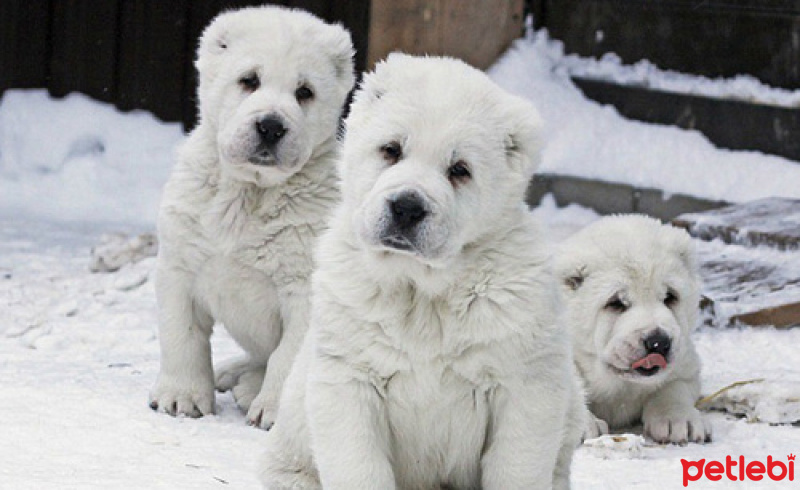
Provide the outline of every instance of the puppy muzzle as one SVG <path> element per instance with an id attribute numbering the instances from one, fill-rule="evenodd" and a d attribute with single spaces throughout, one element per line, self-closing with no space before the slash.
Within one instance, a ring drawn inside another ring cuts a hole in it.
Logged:
<path id="1" fill-rule="evenodd" d="M 285 120 L 280 116 L 276 114 L 270 114 L 263 117 L 257 118 L 254 123 L 254 130 L 257 137 L 257 142 L 255 150 L 248 160 L 252 164 L 263 166 L 277 166 L 281 163 L 278 157 L 278 147 L 283 141 L 289 131 Z"/>
<path id="2" fill-rule="evenodd" d="M 418 191 L 404 191 L 386 200 L 383 223 L 385 223 L 379 237 L 381 244 L 389 248 L 410 252 L 422 252 L 423 248 L 424 224 L 431 213 L 427 200 Z"/>
<path id="3" fill-rule="evenodd" d="M 666 368 L 669 362 L 672 345 L 671 338 L 662 331 L 658 330 L 646 336 L 642 342 L 646 355 L 634 361 L 631 365 L 631 370 L 643 376 L 652 376 Z"/>

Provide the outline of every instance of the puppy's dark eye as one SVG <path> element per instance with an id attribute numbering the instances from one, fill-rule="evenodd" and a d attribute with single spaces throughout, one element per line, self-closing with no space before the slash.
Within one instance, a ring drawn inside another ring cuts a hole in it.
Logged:
<path id="1" fill-rule="evenodd" d="M 246 91 L 253 92 L 257 90 L 260 86 L 260 80 L 257 74 L 254 73 L 241 78 L 239 81 L 239 85 Z"/>
<path id="2" fill-rule="evenodd" d="M 295 94 L 296 100 L 301 103 L 305 102 L 312 99 L 314 96 L 313 92 L 308 86 L 304 85 L 296 89 Z"/>
<path id="3" fill-rule="evenodd" d="M 669 289 L 664 299 L 664 303 L 667 307 L 671 308 L 677 304 L 679 300 L 678 294 L 673 290 Z"/>
<path id="4" fill-rule="evenodd" d="M 629 307 L 617 296 L 612 296 L 605 305 L 604 308 L 610 311 L 617 313 L 622 313 L 626 311 Z"/>
<path id="5" fill-rule="evenodd" d="M 395 142 L 391 142 L 382 146 L 380 149 L 384 159 L 391 165 L 397 163 L 402 157 L 402 149 L 399 143 Z"/>
<path id="6" fill-rule="evenodd" d="M 471 176 L 471 173 L 467 164 L 463 161 L 459 161 L 454 164 L 448 168 L 447 174 L 450 181 L 454 184 L 468 180 Z"/>

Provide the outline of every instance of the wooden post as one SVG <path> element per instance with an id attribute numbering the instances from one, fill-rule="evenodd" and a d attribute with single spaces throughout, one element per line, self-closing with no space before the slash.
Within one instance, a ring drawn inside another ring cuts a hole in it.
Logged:
<path id="1" fill-rule="evenodd" d="M 367 63 L 369 69 L 392 51 L 401 51 L 411 54 L 447 55 L 459 58 L 480 69 L 486 69 L 508 48 L 512 41 L 522 35 L 524 20 L 523 16 L 524 0 L 372 0 Z"/>

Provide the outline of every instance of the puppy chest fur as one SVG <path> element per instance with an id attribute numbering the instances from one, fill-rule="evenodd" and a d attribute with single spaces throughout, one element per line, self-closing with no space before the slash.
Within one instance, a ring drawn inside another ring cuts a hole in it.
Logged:
<path id="1" fill-rule="evenodd" d="M 508 269 L 502 262 L 486 267 L 485 260 L 476 258 L 460 272 L 450 288 L 432 297 L 409 286 L 368 291 L 346 298 L 338 281 L 327 282 L 328 274 L 320 274 L 321 287 L 316 292 L 317 307 L 326 312 L 324 324 L 317 336 L 318 351 L 347 360 L 348 371 L 362 373 L 359 378 L 369 383 L 380 399 L 380 409 L 388 439 L 389 456 L 399 489 L 451 488 L 466 489 L 482 488 L 482 460 L 491 441 L 492 425 L 497 416 L 495 390 L 506 388 L 512 392 L 528 375 L 525 366 L 539 363 L 533 359 L 539 356 L 557 358 L 555 373 L 545 369 L 537 374 L 553 382 L 546 395 L 563 416 L 567 408 L 569 386 L 558 386 L 559 368 L 568 365 L 568 344 L 554 340 L 556 322 L 537 332 L 525 319 L 531 314 L 527 298 L 544 294 L 531 283 L 525 292 L 511 299 L 508 295 L 509 285 L 519 282 L 519 269 Z M 534 277 L 543 271 L 533 267 L 521 275 Z M 550 315 L 550 311 L 536 311 L 542 321 Z M 521 393 L 514 403 L 530 403 Z M 371 298 L 370 304 L 364 304 L 362 295 Z"/>
<path id="2" fill-rule="evenodd" d="M 398 473 L 402 488 L 436 488 L 444 485 L 454 488 L 479 488 L 480 474 L 480 459 L 485 442 L 487 425 L 490 417 L 487 392 L 471 383 L 441 360 L 434 360 L 406 371 L 399 371 L 390 378 L 384 389 L 386 415 L 391 435 L 391 454 L 394 464 L 406 470 Z"/>
<path id="3" fill-rule="evenodd" d="M 640 422 L 645 401 L 657 388 L 644 390 L 639 386 L 623 381 L 612 378 L 591 377 L 591 375 L 587 378 L 587 389 L 588 407 L 594 415 L 605 421 L 612 427 L 625 427 Z"/>

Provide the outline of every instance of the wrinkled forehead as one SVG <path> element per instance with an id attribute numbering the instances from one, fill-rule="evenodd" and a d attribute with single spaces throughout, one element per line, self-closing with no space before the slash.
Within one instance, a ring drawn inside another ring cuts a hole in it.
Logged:
<path id="1" fill-rule="evenodd" d="M 309 77 L 333 73 L 334 69 L 330 60 L 326 60 L 320 52 L 312 47 L 289 36 L 271 35 L 267 33 L 255 33 L 229 47 L 230 53 L 224 58 L 228 61 L 227 71 L 232 74 L 240 75 L 249 72 L 258 72 L 264 80 L 271 79 L 280 80 L 297 79 L 299 74 Z"/>
<path id="2" fill-rule="evenodd" d="M 594 285 L 610 295 L 621 292 L 634 297 L 644 297 L 663 294 L 666 289 L 681 290 L 690 279 L 689 273 L 684 265 L 676 259 L 668 257 L 656 259 L 638 260 L 630 257 L 625 261 L 616 261 L 607 263 L 594 273 L 590 280 Z"/>
<path id="3" fill-rule="evenodd" d="M 450 93 L 444 94 L 439 91 L 426 92 L 423 86 L 412 90 L 398 90 L 384 92 L 379 99 L 371 102 L 369 107 L 356 109 L 365 112 L 367 117 L 358 119 L 360 124 L 350 125 L 347 131 L 358 134 L 363 133 L 373 138 L 395 140 L 409 149 L 434 148 L 441 150 L 461 148 L 476 151 L 484 151 L 488 148 L 499 148 L 506 138 L 507 133 L 502 126 L 492 120 L 497 118 L 484 100 L 465 100 Z"/>

